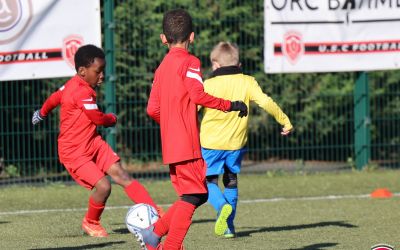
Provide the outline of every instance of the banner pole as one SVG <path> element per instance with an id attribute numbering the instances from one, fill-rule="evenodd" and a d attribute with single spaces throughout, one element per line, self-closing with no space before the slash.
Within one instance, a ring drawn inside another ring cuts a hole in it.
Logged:
<path id="1" fill-rule="evenodd" d="M 115 86 L 116 79 L 115 72 L 115 66 L 114 43 L 114 30 L 115 26 L 113 13 L 114 9 L 114 5 L 113 0 L 105 0 L 104 5 L 104 40 L 106 60 L 106 64 L 105 75 L 106 75 L 105 82 L 105 95 L 106 113 L 112 113 L 116 114 L 116 109 Z M 113 149 L 116 150 L 116 131 L 115 127 L 111 127 L 106 129 L 106 134 L 105 136 L 106 140 Z"/>
<path id="2" fill-rule="evenodd" d="M 357 78 L 355 83 L 354 92 L 354 138 L 355 160 L 356 168 L 359 170 L 363 169 L 369 163 L 370 157 L 371 142 L 370 135 L 370 126 L 371 122 L 370 115 L 370 106 L 369 93 L 368 74 L 365 72 L 357 72 Z"/>

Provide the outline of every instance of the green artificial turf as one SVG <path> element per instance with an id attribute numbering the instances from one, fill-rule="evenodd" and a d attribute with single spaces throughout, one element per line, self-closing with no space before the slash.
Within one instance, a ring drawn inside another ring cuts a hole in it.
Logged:
<path id="1" fill-rule="evenodd" d="M 367 195 L 377 188 L 386 188 L 395 193 L 400 192 L 400 170 L 387 170 L 385 171 L 303 174 L 289 173 L 248 175 L 244 174 L 239 176 L 239 200 L 236 223 L 237 237 L 233 239 L 219 238 L 213 234 L 214 219 L 216 215 L 210 205 L 206 204 L 199 208 L 193 218 L 193 223 L 185 239 L 186 250 L 219 249 L 284 249 L 301 250 L 312 249 L 370 249 L 374 244 L 385 243 L 400 249 L 399 209 L 400 205 L 400 196 L 383 199 L 373 199 L 363 195 Z M 0 188 L 0 229 L 1 249 L 140 249 L 134 238 L 128 231 L 124 223 L 124 219 L 128 206 L 132 205 L 120 187 L 113 185 L 113 190 L 102 218 L 102 223 L 110 234 L 108 238 L 96 239 L 81 234 L 80 224 L 85 212 L 89 191 L 76 185 L 66 185 L 57 183 L 39 187 L 16 186 Z M 156 202 L 166 207 L 177 198 L 169 181 L 142 181 Z"/>

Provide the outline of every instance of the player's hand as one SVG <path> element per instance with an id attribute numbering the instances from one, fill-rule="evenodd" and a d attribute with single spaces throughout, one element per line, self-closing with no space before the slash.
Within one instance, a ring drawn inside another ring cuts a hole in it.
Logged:
<path id="1" fill-rule="evenodd" d="M 33 114 L 32 119 L 32 124 L 35 125 L 42 121 L 45 118 L 40 115 L 40 110 L 36 110 Z"/>
<path id="2" fill-rule="evenodd" d="M 112 113 L 109 113 L 115 117 L 115 123 L 117 123 L 118 118 L 116 114 Z"/>
<path id="3" fill-rule="evenodd" d="M 239 111 L 238 117 L 244 117 L 248 115 L 248 108 L 246 104 L 244 102 L 240 101 L 235 101 L 231 102 L 231 107 L 229 111 Z"/>
<path id="4" fill-rule="evenodd" d="M 286 126 L 282 129 L 281 134 L 281 135 L 286 136 L 293 132 L 293 126 Z"/>

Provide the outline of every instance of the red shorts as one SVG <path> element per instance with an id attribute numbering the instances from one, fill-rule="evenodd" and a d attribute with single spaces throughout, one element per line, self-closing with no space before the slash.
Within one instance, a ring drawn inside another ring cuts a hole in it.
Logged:
<path id="1" fill-rule="evenodd" d="M 70 174 L 73 179 L 80 185 L 86 188 L 91 190 L 99 180 L 105 176 L 107 171 L 112 165 L 120 160 L 120 158 L 104 140 L 100 140 L 93 144 L 94 149 L 93 153 L 89 155 L 82 156 L 70 163 L 63 163 L 65 167 Z"/>
<path id="2" fill-rule="evenodd" d="M 206 164 L 202 158 L 197 158 L 199 159 L 195 159 L 177 163 L 169 164 L 170 172 L 170 176 L 172 184 L 175 190 L 178 194 L 180 196 L 184 194 L 200 194 L 208 192 L 206 182 Z"/>

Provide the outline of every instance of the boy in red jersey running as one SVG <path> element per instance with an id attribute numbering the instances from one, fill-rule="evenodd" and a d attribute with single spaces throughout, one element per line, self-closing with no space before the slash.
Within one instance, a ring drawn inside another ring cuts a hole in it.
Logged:
<path id="1" fill-rule="evenodd" d="M 142 230 L 136 235 L 144 249 L 159 249 L 176 250 L 181 248 L 185 236 L 189 229 L 195 209 L 207 201 L 208 193 L 205 181 L 206 166 L 201 154 L 199 134 L 199 126 L 197 112 L 197 105 L 218 109 L 224 111 L 239 111 L 239 117 L 247 116 L 247 106 L 242 102 L 233 102 L 211 96 L 204 91 L 199 59 L 192 55 L 188 51 L 189 44 L 193 42 L 194 36 L 191 17 L 185 10 L 177 9 L 165 13 L 163 20 L 163 32 L 160 36 L 163 43 L 169 46 L 169 51 L 157 69 L 155 74 L 147 108 L 147 114 L 159 124 L 161 133 L 163 164 L 169 164 L 170 176 L 174 189 L 180 197 L 156 223 L 147 229 Z M 167 235 L 165 241 L 161 245 L 160 238 Z"/>
<path id="2" fill-rule="evenodd" d="M 90 190 L 94 189 L 89 199 L 87 212 L 82 222 L 82 229 L 89 235 L 95 237 L 104 237 L 109 236 L 100 223 L 100 218 L 111 191 L 111 184 L 106 175 L 110 176 L 115 182 L 123 187 L 128 197 L 135 203 L 146 203 L 158 208 L 145 188 L 138 181 L 133 179 L 121 166 L 119 157 L 95 130 L 98 125 L 107 127 L 114 126 L 118 119 L 113 113 L 105 114 L 100 111 L 96 103 L 96 87 L 100 86 L 104 79 L 105 57 L 103 50 L 93 45 L 86 45 L 79 48 L 74 57 L 76 74 L 63 86 L 52 94 L 44 103 L 41 109 L 34 112 L 32 119 L 34 125 L 42 121 L 56 106 L 61 105 L 60 114 L 60 132 L 58 138 L 58 152 L 60 161 L 78 184 Z"/>

